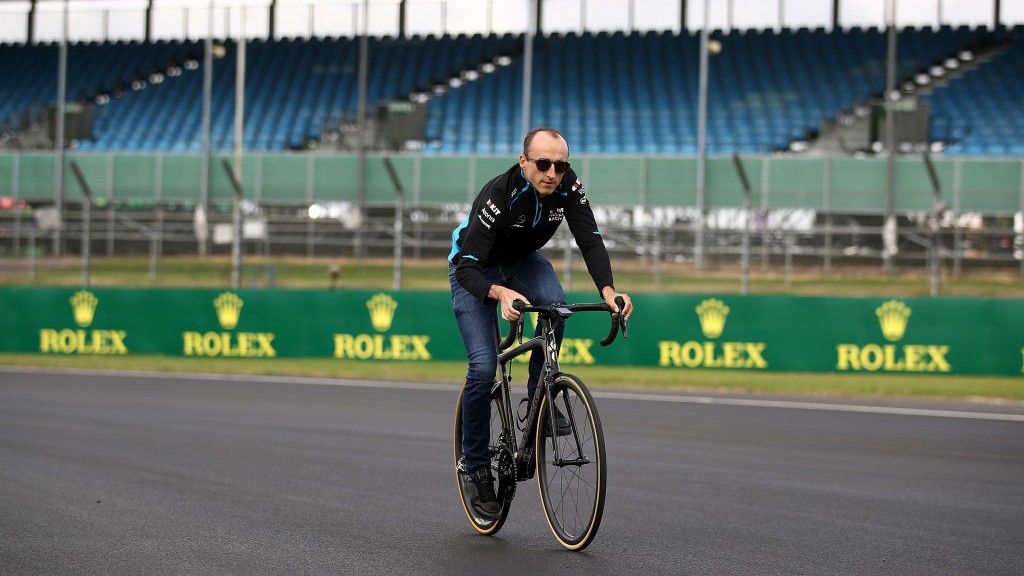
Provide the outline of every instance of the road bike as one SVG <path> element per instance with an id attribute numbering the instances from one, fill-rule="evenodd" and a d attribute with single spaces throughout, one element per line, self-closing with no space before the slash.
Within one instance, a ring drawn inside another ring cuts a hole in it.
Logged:
<path id="1" fill-rule="evenodd" d="M 581 378 L 559 370 L 555 323 L 567 321 L 574 313 L 588 311 L 612 312 L 607 303 L 558 304 L 543 306 L 528 306 L 517 300 L 512 306 L 521 314 L 510 326 L 508 335 L 502 338 L 497 320 L 495 326 L 501 379 L 492 385 L 489 452 L 500 510 L 495 518 L 486 518 L 475 512 L 470 503 L 469 481 L 461 469 L 462 443 L 461 392 L 455 409 L 454 444 L 455 480 L 463 508 L 472 527 L 482 535 L 495 535 L 507 518 L 519 482 L 536 477 L 542 504 L 549 527 L 560 544 L 570 550 L 581 550 L 591 543 L 597 532 L 602 516 L 607 485 L 604 435 L 593 397 Z M 544 357 L 541 375 L 532 398 L 523 398 L 515 412 L 512 408 L 510 363 L 517 357 L 530 352 Z M 611 330 L 600 345 L 609 346 L 621 330 L 624 339 L 628 337 L 625 318 L 620 314 L 612 314 Z M 538 335 L 526 341 L 521 341 L 526 313 L 537 313 Z M 568 421 L 570 430 L 556 430 L 556 413 Z M 621 311 L 626 304 L 619 296 L 615 301 Z"/>

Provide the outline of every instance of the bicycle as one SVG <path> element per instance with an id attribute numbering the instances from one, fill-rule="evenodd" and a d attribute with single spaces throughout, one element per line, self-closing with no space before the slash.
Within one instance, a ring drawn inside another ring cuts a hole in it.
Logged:
<path id="1" fill-rule="evenodd" d="M 454 441 L 455 481 L 463 508 L 473 528 L 482 535 L 495 535 L 507 518 L 518 483 L 536 477 L 542 504 L 549 527 L 560 544 L 568 550 L 581 550 L 591 543 L 597 532 L 602 517 L 607 480 L 603 431 L 593 398 L 583 381 L 575 375 L 560 372 L 553 320 L 565 321 L 578 311 L 612 311 L 607 303 L 561 304 L 530 307 L 517 300 L 513 305 L 521 316 L 510 325 L 509 334 L 502 339 L 499 322 L 495 322 L 501 379 L 492 386 L 489 454 L 497 485 L 496 494 L 501 508 L 495 519 L 484 518 L 473 511 L 464 473 L 460 468 L 462 445 L 461 391 L 455 410 Z M 526 352 L 545 354 L 542 372 L 532 399 L 523 398 L 519 405 L 528 404 L 526 414 L 513 413 L 511 399 L 511 371 L 508 363 Z M 612 325 L 608 336 L 599 343 L 603 346 L 611 345 L 620 330 L 624 338 L 628 338 L 625 318 L 620 314 L 612 314 Z M 524 342 L 522 336 L 525 314 L 538 313 L 539 335 Z M 570 423 L 570 432 L 559 436 L 555 424 L 557 410 Z M 615 300 L 621 312 L 625 301 L 620 297 Z M 517 338 L 519 345 L 509 349 Z"/>

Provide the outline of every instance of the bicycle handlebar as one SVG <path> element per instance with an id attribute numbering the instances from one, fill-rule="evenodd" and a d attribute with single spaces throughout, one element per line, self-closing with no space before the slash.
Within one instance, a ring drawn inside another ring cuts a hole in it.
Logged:
<path id="1" fill-rule="evenodd" d="M 498 350 L 502 351 L 509 347 L 517 338 L 521 338 L 524 326 L 524 313 L 534 312 L 558 316 L 564 319 L 569 317 L 573 312 L 592 311 L 598 311 L 611 312 L 611 307 L 606 303 L 584 303 L 568 305 L 526 306 L 521 300 L 515 300 L 512 307 L 521 313 L 517 320 L 512 322 L 508 335 L 498 344 Z M 612 324 L 608 336 L 600 341 L 600 346 L 607 346 L 614 342 L 620 330 L 624 338 L 628 338 L 627 322 L 621 312 L 625 306 L 625 300 L 619 295 L 615 301 L 620 311 L 618 314 L 611 314 Z"/>

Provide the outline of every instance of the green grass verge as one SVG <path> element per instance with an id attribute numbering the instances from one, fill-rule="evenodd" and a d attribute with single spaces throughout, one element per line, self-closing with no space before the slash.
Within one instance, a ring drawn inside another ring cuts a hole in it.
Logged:
<path id="1" fill-rule="evenodd" d="M 819 267 L 798 267 L 789 281 L 776 270 L 764 272 L 755 267 L 751 281 L 751 292 L 755 294 L 784 294 L 814 296 L 867 296 L 900 297 L 926 296 L 930 293 L 928 279 L 923 269 L 906 269 L 894 277 L 883 277 L 876 268 L 837 268 L 826 276 Z M 337 288 L 383 290 L 392 288 L 393 263 L 388 259 L 264 258 L 254 257 L 246 260 L 243 283 L 244 287 L 265 287 L 272 267 L 275 288 L 327 289 L 329 285 L 329 269 L 333 266 L 340 268 Z M 148 259 L 138 257 L 93 258 L 91 281 L 92 286 L 225 288 L 230 285 L 231 271 L 229 259 L 221 256 L 202 258 L 184 256 L 158 258 L 155 278 L 148 277 Z M 657 275 L 645 262 L 619 261 L 615 263 L 616 285 L 627 292 L 696 293 L 736 293 L 740 291 L 738 266 L 719 265 L 699 272 L 689 265 L 664 264 Z M 34 279 L 29 273 L 26 259 L 4 259 L 0 264 L 0 285 L 79 286 L 81 282 L 80 261 L 76 258 L 40 259 Z M 942 294 L 950 296 L 1003 297 L 1024 297 L 1024 286 L 1015 270 L 975 270 L 970 277 L 947 277 L 943 279 Z M 406 289 L 427 290 L 449 290 L 447 263 L 442 259 L 419 260 L 406 258 L 402 283 Z M 570 290 L 591 291 L 594 287 L 582 263 L 576 262 Z M 562 261 L 555 259 L 556 270 L 562 275 Z"/>
<path id="2" fill-rule="evenodd" d="M 733 372 L 704 370 L 684 371 L 668 368 L 640 367 L 587 367 L 565 366 L 565 370 L 576 374 L 593 386 L 703 391 L 842 396 L 887 397 L 1003 401 L 1024 401 L 1024 379 L 1012 377 L 922 376 L 868 374 L 864 375 L 833 374 Z M 98 356 L 48 356 L 33 354 L 0 354 L 0 364 L 88 369 L 150 370 L 154 371 L 337 377 L 395 380 L 461 382 L 467 370 L 464 362 L 401 363 L 397 362 L 369 362 L 327 359 L 206 359 L 159 356 L 104 357 Z M 525 377 L 525 367 L 515 367 L 516 382 Z"/>

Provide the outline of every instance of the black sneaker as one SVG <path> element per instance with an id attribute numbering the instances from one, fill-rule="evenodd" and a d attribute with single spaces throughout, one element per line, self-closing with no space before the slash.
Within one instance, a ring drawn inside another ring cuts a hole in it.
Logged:
<path id="1" fill-rule="evenodd" d="M 560 411 L 556 406 L 555 411 L 555 421 L 556 435 L 560 437 L 571 434 L 572 430 L 571 423 Z M 544 437 L 550 437 L 550 425 L 544 425 Z"/>
<path id="2" fill-rule="evenodd" d="M 493 520 L 497 518 L 500 511 L 500 505 L 494 492 L 494 479 L 489 468 L 485 466 L 479 468 L 471 474 L 466 474 L 466 486 L 470 495 L 470 503 L 475 512 L 487 520 Z"/>

